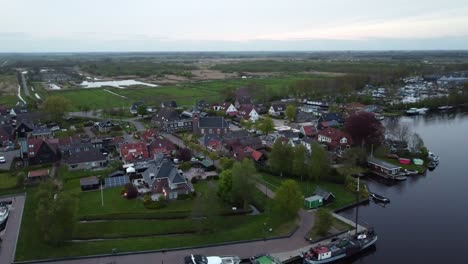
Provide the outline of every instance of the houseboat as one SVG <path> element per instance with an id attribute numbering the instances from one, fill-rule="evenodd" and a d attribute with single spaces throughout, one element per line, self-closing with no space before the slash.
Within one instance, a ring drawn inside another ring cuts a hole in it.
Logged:
<path id="1" fill-rule="evenodd" d="M 377 175 L 386 179 L 394 180 L 399 181 L 406 180 L 407 178 L 401 171 L 402 167 L 383 161 L 372 156 L 369 156 L 367 162 L 368 166 L 372 172 L 373 173 Z"/>
<path id="2" fill-rule="evenodd" d="M 357 254 L 368 248 L 376 243 L 378 237 L 372 229 L 369 229 L 362 232 L 344 237 L 325 245 L 321 245 L 311 248 L 309 251 L 301 253 L 303 260 L 303 264 L 321 264 L 334 262 Z"/>
<path id="3" fill-rule="evenodd" d="M 191 254 L 193 255 L 187 256 L 184 259 L 184 263 L 187 264 L 237 264 L 241 263 L 241 261 L 240 257 L 236 256 L 211 256 L 197 255 Z"/>

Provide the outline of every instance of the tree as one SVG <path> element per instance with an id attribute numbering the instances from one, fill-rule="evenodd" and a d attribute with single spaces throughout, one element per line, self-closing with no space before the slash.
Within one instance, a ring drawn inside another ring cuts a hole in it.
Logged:
<path id="1" fill-rule="evenodd" d="M 209 154 L 208 152 L 208 157 L 212 160 L 214 161 L 218 159 L 219 157 L 219 155 L 215 152 L 210 152 Z"/>
<path id="2" fill-rule="evenodd" d="M 292 105 L 288 105 L 285 111 L 285 114 L 287 118 L 290 122 L 294 121 L 296 114 L 296 107 Z"/>
<path id="3" fill-rule="evenodd" d="M 292 174 L 292 165 L 293 165 L 287 157 L 293 157 L 293 153 L 294 151 L 292 146 L 286 143 L 284 143 L 280 140 L 276 140 L 272 147 L 272 150 L 269 156 L 268 163 L 271 170 L 275 173 L 283 177 L 283 173 L 288 174 Z"/>
<path id="4" fill-rule="evenodd" d="M 325 209 L 321 208 L 317 211 L 316 216 L 316 222 L 315 226 L 317 234 L 321 236 L 325 236 L 326 235 L 333 224 L 333 217 L 329 211 Z"/>
<path id="5" fill-rule="evenodd" d="M 411 134 L 411 130 L 409 126 L 406 124 L 396 123 L 389 126 L 390 133 L 398 140 L 402 142 L 408 142 L 410 138 Z"/>
<path id="6" fill-rule="evenodd" d="M 330 169 L 330 165 L 329 160 L 327 156 L 327 153 L 324 148 L 317 143 L 312 143 L 311 148 L 311 159 L 309 165 L 309 175 L 310 179 L 312 179 L 316 181 L 320 180 L 321 176 L 323 176 L 328 173 Z"/>
<path id="7" fill-rule="evenodd" d="M 143 116 L 147 115 L 148 111 L 147 113 L 147 109 L 145 105 L 139 105 L 137 108 L 137 113 L 139 116 Z"/>
<path id="8" fill-rule="evenodd" d="M 231 203 L 232 201 L 232 186 L 233 182 L 232 175 L 232 170 L 228 169 L 221 172 L 219 176 L 218 186 L 217 193 L 220 198 L 226 203 Z"/>
<path id="9" fill-rule="evenodd" d="M 39 187 L 40 188 L 36 194 L 37 207 L 36 212 L 36 218 L 40 232 L 41 232 L 43 240 L 48 243 L 54 245 L 58 245 L 67 240 L 71 237 L 74 227 L 77 202 L 75 198 L 65 193 L 57 193 L 56 198 L 54 195 L 58 189 L 51 183 L 47 183 Z"/>
<path id="10" fill-rule="evenodd" d="M 53 121 L 58 122 L 60 122 L 63 118 L 64 114 L 70 109 L 70 102 L 65 98 L 61 96 L 50 96 L 48 97 L 47 97 L 43 104 L 43 107 L 44 111 L 48 113 Z"/>
<path id="11" fill-rule="evenodd" d="M 221 157 L 219 163 L 220 161 L 220 165 L 223 170 L 227 170 L 232 168 L 235 162 L 235 160 L 231 158 L 225 157 Z"/>
<path id="12" fill-rule="evenodd" d="M 245 209 L 251 201 L 254 192 L 256 181 L 256 170 L 252 161 L 248 159 L 245 159 L 240 162 L 235 163 L 232 169 L 232 200 L 234 204 L 241 205 Z"/>
<path id="13" fill-rule="evenodd" d="M 384 138 L 384 129 L 380 121 L 378 121 L 373 113 L 364 112 L 360 112 L 350 116 L 347 120 L 345 125 L 345 129 L 351 136 L 356 144 L 360 145 L 365 144 L 368 146 L 373 145 L 380 145 Z"/>
<path id="14" fill-rule="evenodd" d="M 307 152 L 306 148 L 302 145 L 300 145 L 294 148 L 294 154 L 292 164 L 292 170 L 293 174 L 299 177 L 300 177 L 301 181 L 303 180 L 303 176 L 307 174 L 307 170 L 306 157 Z"/>
<path id="15" fill-rule="evenodd" d="M 241 125 L 247 130 L 251 130 L 253 128 L 254 124 L 252 120 L 251 119 L 245 120 L 246 119 L 241 119 Z"/>
<path id="16" fill-rule="evenodd" d="M 127 199 L 135 199 L 138 195 L 138 191 L 136 187 L 131 183 L 127 183 L 124 187 L 124 191 L 123 189 L 124 194 Z"/>
<path id="17" fill-rule="evenodd" d="M 290 219 L 296 216 L 303 203 L 303 197 L 302 192 L 299 186 L 296 181 L 292 180 L 285 180 L 281 185 L 276 192 L 274 202 L 273 211 L 277 217 L 283 217 L 287 219 Z"/>
<path id="18" fill-rule="evenodd" d="M 186 148 L 183 148 L 179 150 L 177 154 L 177 158 L 182 161 L 190 161 L 192 157 L 192 153 L 190 149 Z"/>
<path id="19" fill-rule="evenodd" d="M 256 126 L 257 126 L 256 129 L 267 135 L 274 130 L 274 124 L 273 120 L 269 117 L 265 117 L 264 119 L 260 120 L 257 121 Z"/>

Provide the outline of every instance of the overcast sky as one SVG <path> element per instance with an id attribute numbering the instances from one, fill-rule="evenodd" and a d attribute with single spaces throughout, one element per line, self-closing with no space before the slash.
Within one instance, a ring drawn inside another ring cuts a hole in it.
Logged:
<path id="1" fill-rule="evenodd" d="M 389 1 L 379 0 L 250 0 L 117 0 L 0 0 L 0 52 L 55 52 L 78 51 L 175 51 L 312 50 L 371 50 L 468 49 L 468 0 L 393 0 Z"/>

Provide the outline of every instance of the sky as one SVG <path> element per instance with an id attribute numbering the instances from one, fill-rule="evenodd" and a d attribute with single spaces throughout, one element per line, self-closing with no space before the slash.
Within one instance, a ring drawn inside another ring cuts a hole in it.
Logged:
<path id="1" fill-rule="evenodd" d="M 363 50 L 453 50 L 468 49 L 468 0 L 463 0 L 393 0 L 389 1 L 377 0 L 234 0 L 81 0 L 77 1 L 59 0 L 0 0 L 0 52 L 71 52 L 130 51 L 290 51 Z"/>

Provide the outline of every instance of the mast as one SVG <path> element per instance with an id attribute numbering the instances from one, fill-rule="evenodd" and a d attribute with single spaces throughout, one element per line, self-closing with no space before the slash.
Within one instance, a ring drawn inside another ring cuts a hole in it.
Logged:
<path id="1" fill-rule="evenodd" d="M 360 182 L 360 178 L 358 175 L 357 180 L 357 184 L 356 201 L 357 201 L 356 204 L 355 222 L 355 234 L 359 233 L 358 232 L 358 224 L 359 202 L 359 191 L 360 187 L 359 186 Z"/>

